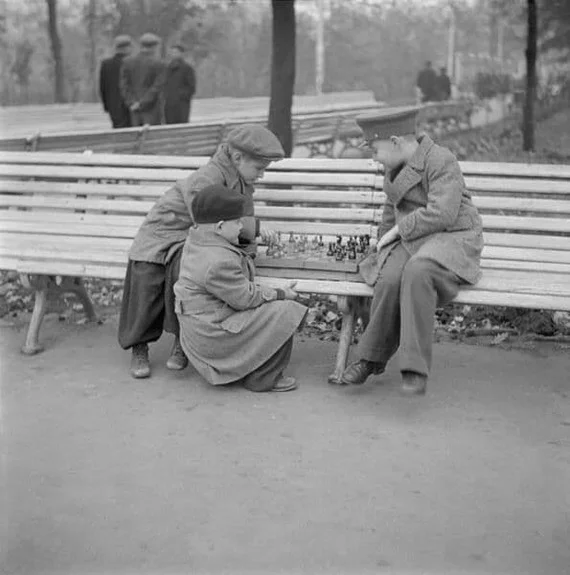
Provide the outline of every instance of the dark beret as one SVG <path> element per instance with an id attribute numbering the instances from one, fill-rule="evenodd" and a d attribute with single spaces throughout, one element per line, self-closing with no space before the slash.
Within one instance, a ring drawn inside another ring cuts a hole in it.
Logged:
<path id="1" fill-rule="evenodd" d="M 114 43 L 115 48 L 124 48 L 128 46 L 131 46 L 132 42 L 132 40 L 130 36 L 126 35 L 120 35 L 115 38 Z"/>
<path id="2" fill-rule="evenodd" d="M 220 184 L 216 184 L 207 187 L 196 193 L 191 202 L 191 209 L 194 222 L 199 224 L 214 223 L 221 221 L 235 220 L 243 216 L 245 205 L 245 197 L 238 192 L 233 191 L 226 187 Z"/>
<path id="3" fill-rule="evenodd" d="M 416 106 L 381 109 L 375 112 L 362 114 L 356 117 L 356 121 L 364 133 L 364 137 L 368 140 L 384 140 L 388 139 L 392 136 L 402 136 L 416 133 L 416 126 L 417 118 L 420 108 Z"/>
<path id="4" fill-rule="evenodd" d="M 230 131 L 227 138 L 228 143 L 240 150 L 252 156 L 268 161 L 282 160 L 285 154 L 282 145 L 276 136 L 269 130 L 261 125 L 253 124 L 244 124 Z"/>
<path id="5" fill-rule="evenodd" d="M 160 42 L 160 38 L 154 34 L 152 33 L 144 33 L 140 38 L 140 43 L 142 46 L 149 47 L 155 46 L 159 44 Z"/>

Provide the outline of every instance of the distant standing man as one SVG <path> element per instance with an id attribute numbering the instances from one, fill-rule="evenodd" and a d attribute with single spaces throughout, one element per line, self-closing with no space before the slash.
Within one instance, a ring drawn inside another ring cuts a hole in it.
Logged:
<path id="1" fill-rule="evenodd" d="M 144 33 L 140 39 L 140 54 L 125 59 L 121 71 L 121 91 L 123 98 L 131 113 L 131 122 L 133 126 L 141 126 L 146 124 L 157 125 L 162 124 L 162 95 L 164 83 L 164 64 L 157 58 L 157 52 L 160 40 L 157 36 L 151 33 Z"/>
<path id="2" fill-rule="evenodd" d="M 196 77 L 193 67 L 185 61 L 184 56 L 185 46 L 181 43 L 177 43 L 171 46 L 170 53 L 171 58 L 166 71 L 166 77 L 164 93 L 165 95 L 165 118 L 166 124 L 188 123 L 190 114 L 191 100 L 195 93 L 196 89 Z"/>
<path id="3" fill-rule="evenodd" d="M 437 98 L 437 92 L 438 78 L 436 73 L 432 66 L 431 61 L 425 61 L 425 67 L 419 72 L 416 84 L 421 92 L 421 101 L 424 102 L 435 101 Z"/>
<path id="4" fill-rule="evenodd" d="M 439 99 L 444 101 L 451 99 L 451 81 L 446 71 L 446 67 L 440 67 L 440 73 L 438 77 L 438 87 Z"/>
<path id="5" fill-rule="evenodd" d="M 124 128 L 131 127 L 130 112 L 121 95 L 120 84 L 121 67 L 125 58 L 129 56 L 132 50 L 132 41 L 130 36 L 126 35 L 120 35 L 115 38 L 114 44 L 115 54 L 110 58 L 104 59 L 101 64 L 99 79 L 99 91 L 104 110 L 110 116 L 113 128 Z"/>

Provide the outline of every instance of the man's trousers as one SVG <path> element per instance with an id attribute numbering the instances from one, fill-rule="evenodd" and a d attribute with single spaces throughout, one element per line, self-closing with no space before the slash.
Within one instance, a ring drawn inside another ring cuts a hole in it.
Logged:
<path id="1" fill-rule="evenodd" d="M 416 372 L 428 376 L 432 361 L 432 346 L 436 307 L 452 300 L 457 294 L 462 281 L 457 275 L 430 259 L 411 257 L 402 244 L 398 244 L 392 250 L 382 268 L 375 286 L 370 313 L 370 320 L 360 341 L 357 352 L 359 358 L 379 363 L 385 365 L 399 348 L 400 370 Z"/>
<path id="2" fill-rule="evenodd" d="M 174 308 L 174 297 L 173 287 L 179 276 L 180 260 L 182 253 L 182 246 L 174 254 L 169 263 L 165 265 L 146 262 L 129 260 L 125 280 L 120 316 L 118 339 L 122 349 L 128 349 L 137 344 L 149 343 L 158 340 L 162 334 L 163 330 L 178 336 L 179 332 L 178 320 Z"/>

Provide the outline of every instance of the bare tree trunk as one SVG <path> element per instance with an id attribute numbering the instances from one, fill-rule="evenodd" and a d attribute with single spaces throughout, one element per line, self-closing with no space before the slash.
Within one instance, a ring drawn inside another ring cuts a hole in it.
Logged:
<path id="1" fill-rule="evenodd" d="M 296 28 L 294 0 L 272 0 L 272 7 L 273 19 L 272 30 L 273 36 L 272 49 L 271 86 L 268 127 L 279 139 L 285 151 L 286 156 L 290 157 L 293 147 L 291 113 L 295 80 L 295 44 Z"/>
<path id="2" fill-rule="evenodd" d="M 88 60 L 89 78 L 89 97 L 90 101 L 95 102 L 97 101 L 97 52 L 96 29 L 96 21 L 97 17 L 96 0 L 89 0 L 87 20 L 87 25 L 89 44 Z"/>
<path id="3" fill-rule="evenodd" d="M 51 45 L 54 64 L 54 97 L 56 103 L 62 103 L 66 101 L 65 95 L 64 78 L 61 41 L 59 36 L 57 20 L 57 0 L 46 0 L 48 7 L 48 29 Z"/>
<path id="4" fill-rule="evenodd" d="M 537 81 L 536 76 L 537 38 L 537 17 L 536 0 L 527 0 L 527 22 L 528 30 L 527 34 L 526 61 L 526 94 L 523 118 L 523 151 L 534 151 L 535 146 L 534 129 L 534 111 L 536 95 L 536 85 Z"/>

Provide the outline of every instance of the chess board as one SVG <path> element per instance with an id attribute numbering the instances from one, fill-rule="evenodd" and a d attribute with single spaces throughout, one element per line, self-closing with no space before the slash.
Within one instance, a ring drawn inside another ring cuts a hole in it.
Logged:
<path id="1" fill-rule="evenodd" d="M 303 241 L 297 236 L 291 241 L 280 241 L 264 238 L 266 243 L 260 245 L 255 263 L 259 276 L 267 276 L 304 279 L 323 279 L 355 281 L 359 277 L 358 270 L 358 264 L 369 252 L 368 244 L 365 251 L 353 253 L 350 260 L 346 253 L 340 253 L 340 249 L 331 255 L 332 244 L 339 246 L 347 245 L 345 239 L 338 237 L 337 241 L 319 245 L 317 241 Z"/>

